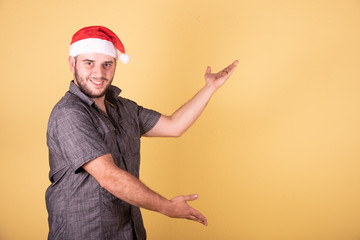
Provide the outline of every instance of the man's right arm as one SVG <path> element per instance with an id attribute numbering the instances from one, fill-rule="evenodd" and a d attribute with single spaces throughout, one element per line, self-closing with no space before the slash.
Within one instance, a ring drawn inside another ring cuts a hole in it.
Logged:
<path id="1" fill-rule="evenodd" d="M 205 73 L 205 86 L 201 89 L 198 92 L 195 96 L 177 110 L 170 116 L 162 115 L 156 125 L 148 132 L 143 136 L 152 137 L 178 137 L 182 135 L 199 117 L 207 105 L 211 98 L 214 93 L 224 84 L 231 75 L 235 69 L 238 63 L 237 59 L 231 64 L 227 67 L 220 71 L 216 73 L 212 73 L 210 67 L 208 67 Z"/>
<path id="2" fill-rule="evenodd" d="M 152 190 L 131 174 L 117 167 L 114 162 L 111 154 L 106 154 L 91 161 L 83 165 L 83 168 L 97 180 L 100 185 L 115 196 L 135 206 L 158 212 L 170 217 L 179 218 L 184 218 L 202 223 L 202 224 L 207 225 L 207 220 L 201 213 L 187 204 L 187 201 L 191 201 L 197 199 L 197 195 L 193 195 L 179 196 L 169 200 Z"/>

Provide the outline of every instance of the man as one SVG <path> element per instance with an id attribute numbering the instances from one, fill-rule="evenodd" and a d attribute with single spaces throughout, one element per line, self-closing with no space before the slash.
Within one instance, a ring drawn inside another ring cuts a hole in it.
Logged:
<path id="1" fill-rule="evenodd" d="M 111 85 L 115 72 L 119 52 L 121 61 L 126 63 L 129 59 L 120 40 L 111 30 L 101 26 L 92 26 L 81 29 L 73 36 L 70 48 L 69 64 L 74 77 L 69 90 L 53 109 L 49 121 L 47 135 L 50 169 L 49 176 L 51 183 L 46 192 L 46 202 L 49 215 L 49 232 L 48 239 L 97 239 L 147 239 L 139 207 L 159 212 L 169 217 L 190 219 L 207 225 L 207 219 L 199 212 L 186 203 L 196 199 L 198 195 L 179 196 L 169 200 L 145 186 L 139 179 L 140 149 L 140 137 L 179 137 L 195 122 L 216 90 L 222 85 L 235 69 L 237 61 L 218 73 L 212 73 L 209 66 L 205 74 L 206 84 L 192 99 L 170 116 L 162 115 L 155 111 L 138 106 L 135 102 L 119 97 L 121 90 Z"/>

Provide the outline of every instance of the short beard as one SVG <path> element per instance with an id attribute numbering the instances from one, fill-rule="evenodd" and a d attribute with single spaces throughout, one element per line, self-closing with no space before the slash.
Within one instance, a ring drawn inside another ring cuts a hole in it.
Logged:
<path id="1" fill-rule="evenodd" d="M 105 81 L 109 81 L 110 84 L 107 87 L 102 93 L 98 94 L 97 95 L 92 93 L 87 87 L 84 83 L 85 81 L 86 80 L 80 77 L 79 78 L 78 72 L 76 66 L 76 61 L 75 64 L 75 78 L 79 88 L 84 94 L 90 98 L 100 98 L 107 94 L 108 91 L 110 87 L 113 80 L 113 77 L 110 81 L 106 78 L 100 78 L 100 79 Z"/>

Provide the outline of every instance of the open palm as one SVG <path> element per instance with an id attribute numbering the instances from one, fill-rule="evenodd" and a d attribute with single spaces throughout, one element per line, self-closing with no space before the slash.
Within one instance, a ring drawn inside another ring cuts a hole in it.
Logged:
<path id="1" fill-rule="evenodd" d="M 211 73 L 211 68 L 208 66 L 206 70 L 206 72 L 204 76 L 207 84 L 209 84 L 216 88 L 216 89 L 223 85 L 225 82 L 231 75 L 235 69 L 237 65 L 238 61 L 237 60 L 222 70 L 216 73 Z"/>

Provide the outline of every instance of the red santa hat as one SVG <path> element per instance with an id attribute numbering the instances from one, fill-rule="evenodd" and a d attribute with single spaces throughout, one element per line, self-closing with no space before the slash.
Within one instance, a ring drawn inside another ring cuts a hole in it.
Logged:
<path id="1" fill-rule="evenodd" d="M 92 52 L 102 53 L 114 57 L 117 61 L 118 57 L 117 49 L 120 53 L 119 59 L 124 63 L 127 63 L 129 60 L 129 56 L 125 54 L 125 50 L 123 44 L 113 31 L 107 28 L 102 26 L 90 26 L 81 29 L 73 35 L 70 47 L 70 56 L 74 57 L 80 54 Z"/>

